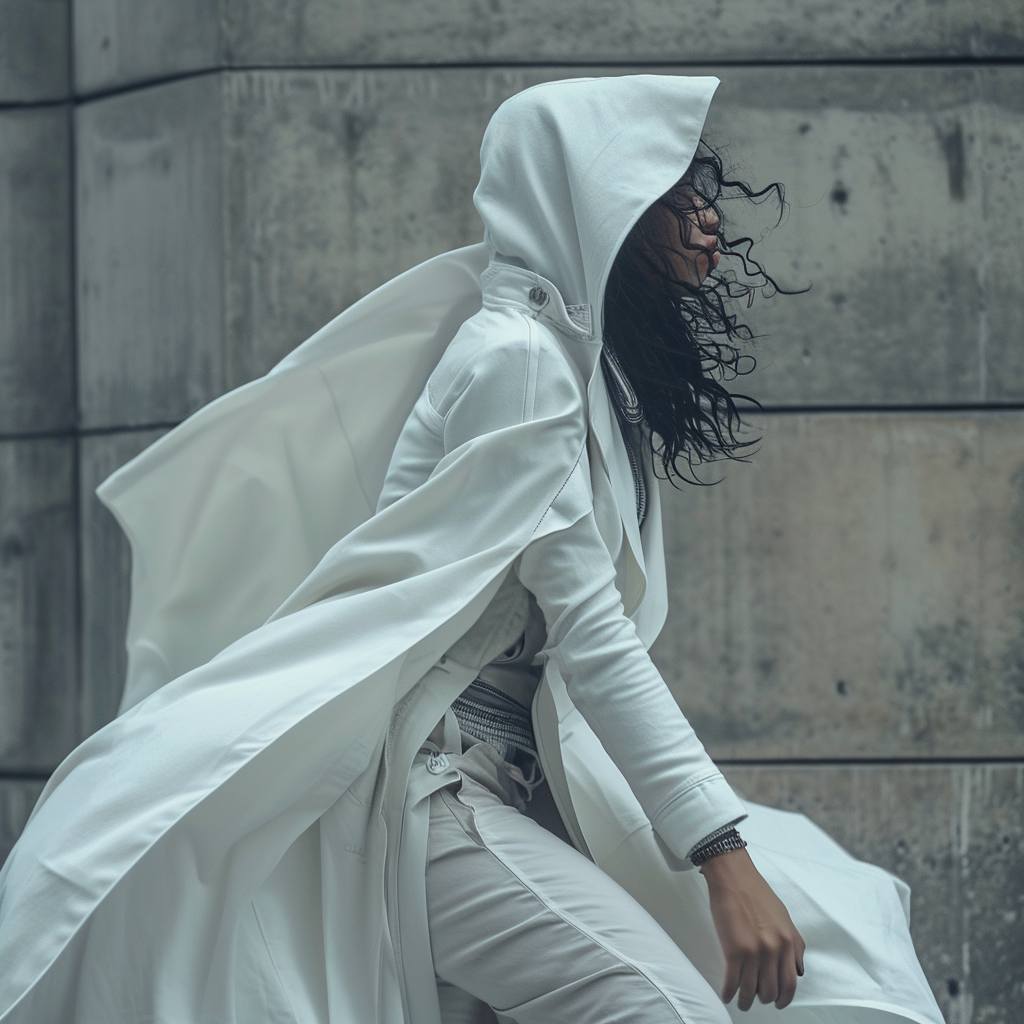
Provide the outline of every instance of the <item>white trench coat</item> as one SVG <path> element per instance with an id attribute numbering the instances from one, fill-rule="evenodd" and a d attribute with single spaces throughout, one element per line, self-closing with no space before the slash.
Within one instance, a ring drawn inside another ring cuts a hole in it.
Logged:
<path id="1" fill-rule="evenodd" d="M 650 508 L 640 536 L 629 463 L 598 364 L 604 285 L 618 246 L 644 209 L 677 180 L 692 159 L 717 79 L 626 75 L 537 86 L 503 104 L 487 128 L 476 204 L 486 228 L 484 243 L 437 257 L 394 279 L 345 311 L 267 374 L 209 404 L 108 479 L 98 491 L 128 535 L 133 553 L 128 676 L 120 716 L 78 747 L 56 770 L 0 875 L 0 1023 L 140 1023 L 440 1024 L 425 917 L 426 773 L 409 775 L 414 755 L 450 703 L 520 626 L 509 568 L 529 544 L 594 513 L 615 562 L 623 609 L 648 647 L 664 624 L 667 605 L 657 488 L 646 464 Z M 750 854 L 807 939 L 806 971 L 790 1009 L 756 1006 L 736 1019 L 862 1024 L 887 1021 L 942 1022 L 909 940 L 909 889 L 885 871 L 852 858 L 805 818 L 738 801 L 722 779 L 715 800 L 745 812 Z M 652 912 L 716 989 L 724 969 L 703 880 L 653 828 L 633 790 L 572 701 L 551 656 L 533 710 L 544 766 L 573 840 Z M 409 493 L 377 510 L 399 431 L 431 375 L 456 348 L 463 353 L 464 429 Z M 509 351 L 528 362 L 528 387 L 503 391 L 500 358 Z M 481 310 L 481 278 L 500 287 L 507 301 Z"/>

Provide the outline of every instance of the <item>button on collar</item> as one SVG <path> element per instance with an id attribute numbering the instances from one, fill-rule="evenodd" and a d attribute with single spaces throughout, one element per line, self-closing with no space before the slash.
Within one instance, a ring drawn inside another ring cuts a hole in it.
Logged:
<path id="1" fill-rule="evenodd" d="M 495 260 L 491 263 L 481 276 L 484 305 L 490 307 L 504 305 L 520 308 L 527 315 L 567 334 L 578 340 L 594 341 L 591 312 L 588 304 L 577 304 L 567 307 L 555 286 L 534 272 Z"/>

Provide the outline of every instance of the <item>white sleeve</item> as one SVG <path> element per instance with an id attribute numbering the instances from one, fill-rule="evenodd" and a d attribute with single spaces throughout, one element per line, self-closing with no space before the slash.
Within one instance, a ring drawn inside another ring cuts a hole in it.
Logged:
<path id="1" fill-rule="evenodd" d="M 629 784 L 656 831 L 677 856 L 684 859 L 709 833 L 747 817 L 742 804 L 716 767 L 679 708 L 625 613 L 615 581 L 614 565 L 591 512 L 572 526 L 531 542 L 513 565 L 521 581 L 534 595 L 545 617 L 548 633 L 544 654 L 556 661 L 570 697 Z"/>

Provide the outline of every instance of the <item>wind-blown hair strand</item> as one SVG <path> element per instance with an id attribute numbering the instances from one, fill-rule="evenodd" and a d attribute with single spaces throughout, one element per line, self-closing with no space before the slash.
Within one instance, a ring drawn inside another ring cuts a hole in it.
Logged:
<path id="1" fill-rule="evenodd" d="M 777 181 L 756 192 L 743 181 L 726 177 L 719 154 L 703 140 L 684 176 L 640 218 L 616 255 L 609 277 L 604 300 L 602 368 L 622 426 L 634 434 L 638 427 L 650 443 L 667 479 L 702 484 L 693 471 L 697 465 L 725 458 L 742 461 L 756 441 L 738 437 L 742 422 L 737 400 L 761 407 L 754 399 L 724 386 L 754 369 L 755 359 L 741 350 L 755 335 L 728 307 L 741 298 L 749 306 L 756 295 L 793 294 L 780 287 L 751 252 L 755 242 L 748 236 L 728 237 L 721 203 L 735 198 L 757 204 L 773 198 L 779 205 L 779 224 L 786 206 L 783 186 Z M 708 251 L 690 240 L 700 211 L 713 211 L 718 221 L 713 232 L 720 254 L 720 270 L 713 267 Z M 707 273 L 698 285 L 681 279 L 672 256 L 682 251 L 692 255 Z M 678 228 L 665 240 L 664 211 L 670 214 Z"/>

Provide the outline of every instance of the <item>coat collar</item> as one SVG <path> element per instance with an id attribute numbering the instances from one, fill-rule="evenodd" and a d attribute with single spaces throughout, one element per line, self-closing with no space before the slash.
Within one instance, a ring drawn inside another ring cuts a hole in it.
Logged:
<path id="1" fill-rule="evenodd" d="M 588 304 L 567 305 L 555 285 L 538 273 L 493 259 L 481 276 L 484 305 L 513 307 L 560 334 L 565 352 L 573 361 L 587 383 L 589 425 L 601 463 L 605 469 L 618 510 L 628 548 L 623 603 L 627 614 L 631 614 L 643 600 L 647 582 L 643 549 L 636 511 L 634 482 L 629 458 L 599 363 L 602 345 L 598 318 Z M 648 494 L 657 486 L 649 472 L 649 459 L 640 459 Z"/>
<path id="2" fill-rule="evenodd" d="M 505 305 L 517 307 L 533 319 L 537 320 L 594 350 L 588 353 L 586 361 L 591 373 L 600 354 L 601 340 L 595 331 L 594 318 L 590 304 L 566 305 L 556 285 L 542 276 L 524 268 L 493 259 L 480 276 L 484 305 Z"/>

